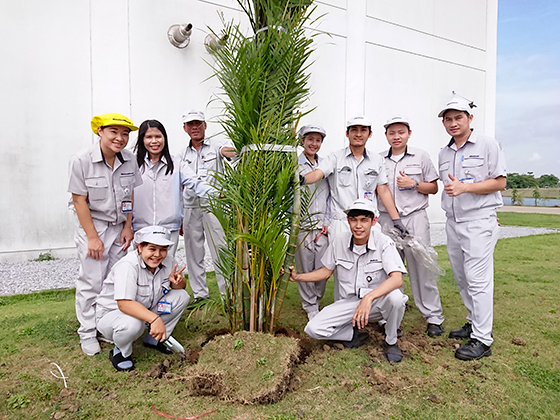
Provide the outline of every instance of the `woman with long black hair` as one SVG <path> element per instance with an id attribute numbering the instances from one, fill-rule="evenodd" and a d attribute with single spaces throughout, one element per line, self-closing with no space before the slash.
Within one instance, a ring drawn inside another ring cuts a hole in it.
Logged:
<path id="1" fill-rule="evenodd" d="M 134 231 L 153 225 L 164 227 L 170 231 L 172 244 L 169 248 L 169 255 L 174 257 L 177 248 L 180 228 L 183 216 L 182 187 L 194 189 L 197 195 L 205 197 L 212 188 L 195 180 L 195 174 L 186 166 L 182 168 L 179 161 L 174 162 L 169 150 L 167 133 L 162 123 L 156 120 L 146 120 L 140 126 L 135 151 L 139 168 L 144 184 L 134 189 L 134 206 L 132 227 Z"/>

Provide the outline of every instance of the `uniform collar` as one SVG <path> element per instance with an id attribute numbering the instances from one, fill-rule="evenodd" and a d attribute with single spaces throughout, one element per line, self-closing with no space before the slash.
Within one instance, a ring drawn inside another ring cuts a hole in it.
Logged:
<path id="1" fill-rule="evenodd" d="M 471 128 L 471 133 L 469 137 L 465 143 L 460 147 L 462 147 L 468 142 L 470 142 L 474 144 L 477 142 L 477 134 L 473 131 L 475 130 Z M 450 148 L 455 144 L 455 139 L 452 137 L 449 142 L 447 146 Z"/>
<path id="2" fill-rule="evenodd" d="M 375 243 L 373 236 L 374 234 L 373 230 L 374 226 L 372 226 L 371 229 L 369 238 L 367 243 L 366 244 L 366 252 L 377 249 L 376 248 Z M 349 249 L 352 253 L 355 245 L 353 241 L 353 236 L 352 234 L 350 238 Z"/>
<path id="3" fill-rule="evenodd" d="M 415 154 L 413 150 L 411 148 L 409 151 L 408 146 L 406 146 L 405 150 L 404 155 L 413 155 Z M 392 155 L 392 148 L 389 148 L 385 157 L 390 158 Z"/>
<path id="4" fill-rule="evenodd" d="M 104 157 L 101 151 L 100 142 L 99 140 L 96 145 L 93 146 L 93 149 L 91 154 L 92 158 L 92 162 L 96 163 L 99 162 L 105 161 Z"/>
<path id="5" fill-rule="evenodd" d="M 351 154 L 353 157 L 353 154 L 349 146 L 348 146 L 345 148 L 346 152 L 346 156 L 350 156 Z M 367 148 L 365 146 L 364 148 L 363 157 L 366 158 L 368 158 Z"/>
<path id="6" fill-rule="evenodd" d="M 105 164 L 106 162 L 105 158 L 101 150 L 100 141 L 101 140 L 99 140 L 96 146 L 93 147 L 92 156 L 92 162 L 97 163 L 103 161 Z M 125 162 L 126 159 L 123 156 L 121 152 L 117 152 L 116 155 L 117 159 L 121 162 L 121 164 Z"/>
<path id="7" fill-rule="evenodd" d="M 205 137 L 202 142 L 202 145 L 204 145 L 208 146 L 209 144 L 209 139 L 206 137 Z M 197 150 L 193 147 L 192 143 L 192 140 L 189 140 L 189 147 L 190 147 L 195 150 Z"/>
<path id="8" fill-rule="evenodd" d="M 161 155 L 159 161 L 155 163 L 152 162 L 150 158 L 148 152 L 145 156 L 145 161 L 147 164 L 147 166 L 151 168 L 153 166 L 157 165 L 158 163 L 162 163 L 162 164 L 167 166 L 168 164 L 166 157 L 163 155 Z"/>
<path id="9" fill-rule="evenodd" d="M 304 152 L 303 151 L 298 157 L 298 164 L 302 165 L 303 164 L 307 163 L 311 164 Z M 317 154 L 315 154 L 315 160 L 317 164 L 321 159 L 319 155 Z"/>

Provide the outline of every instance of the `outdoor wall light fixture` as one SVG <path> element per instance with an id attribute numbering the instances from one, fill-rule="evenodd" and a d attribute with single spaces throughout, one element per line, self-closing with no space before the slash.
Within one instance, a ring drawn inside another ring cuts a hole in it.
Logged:
<path id="1" fill-rule="evenodd" d="M 184 48 L 188 46 L 190 42 L 190 38 L 192 31 L 192 23 L 186 24 L 177 24 L 170 26 L 167 33 L 170 43 L 177 48 Z"/>
<path id="2" fill-rule="evenodd" d="M 224 46 L 224 41 L 226 40 L 226 36 L 223 36 L 221 39 L 213 33 L 209 33 L 205 38 L 204 43 L 206 49 L 209 54 L 213 54 Z"/>

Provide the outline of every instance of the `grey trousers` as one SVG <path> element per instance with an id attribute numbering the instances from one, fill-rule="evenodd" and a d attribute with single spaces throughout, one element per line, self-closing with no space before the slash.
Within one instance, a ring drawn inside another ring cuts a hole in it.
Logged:
<path id="1" fill-rule="evenodd" d="M 440 325 L 444 320 L 443 312 L 437 282 L 438 278 L 419 261 L 410 249 L 406 248 L 403 250 L 398 250 L 401 256 L 406 262 L 411 288 L 415 304 L 418 309 L 427 322 Z M 409 215 L 401 219 L 407 230 L 424 246 L 430 246 L 430 226 L 426 210 L 420 210 Z M 387 213 L 381 213 L 379 220 L 380 224 L 389 228 L 393 227 L 393 222 Z"/>
<path id="2" fill-rule="evenodd" d="M 328 246 L 328 237 L 322 235 L 316 240 L 322 229 L 315 229 L 311 231 L 300 231 L 298 238 L 298 249 L 295 255 L 295 261 L 297 270 L 302 273 L 306 273 L 314 271 L 323 267 L 321 259 Z M 308 313 L 312 313 L 319 310 L 319 302 L 324 295 L 327 280 L 317 282 L 298 282 L 298 288 L 302 303 L 303 309 Z"/>
<path id="3" fill-rule="evenodd" d="M 206 282 L 206 271 L 204 263 L 204 258 L 205 254 L 204 243 L 206 239 L 214 263 L 217 282 L 220 293 L 225 293 L 225 279 L 221 274 L 218 267 L 218 248 L 224 244 L 224 233 L 218 220 L 213 214 L 206 211 L 199 207 L 184 208 L 183 232 L 189 282 L 195 298 L 209 298 L 209 291 Z"/>
<path id="4" fill-rule="evenodd" d="M 329 233 L 329 240 L 332 241 L 336 240 L 337 237 L 350 231 L 349 225 L 346 219 L 340 219 L 334 218 L 330 220 Z M 334 284 L 334 300 L 335 302 L 340 299 L 337 274 L 335 269 L 333 274 Z"/>
<path id="5" fill-rule="evenodd" d="M 350 341 L 353 336 L 352 318 L 361 300 L 356 296 L 341 299 L 322 309 L 305 327 L 305 331 L 310 337 L 320 340 L 329 340 Z M 396 289 L 384 296 L 375 300 L 372 304 L 368 322 L 385 321 L 386 342 L 391 345 L 397 343 L 397 332 L 405 312 L 405 307 L 408 297 L 401 292 L 400 289 Z"/>
<path id="6" fill-rule="evenodd" d="M 143 334 L 146 328 L 145 322 L 139 319 L 126 314 L 117 309 L 109 312 L 102 316 L 97 322 L 97 330 L 106 338 L 114 342 L 117 347 L 121 350 L 123 356 L 128 358 L 132 353 L 132 343 Z M 171 314 L 161 314 L 160 316 L 166 327 L 166 337 L 170 337 L 185 308 L 188 303 L 190 298 L 187 292 L 182 289 L 172 289 L 165 296 L 165 300 L 173 305 Z M 154 307 L 149 309 L 157 314 L 157 302 Z"/>
<path id="7" fill-rule="evenodd" d="M 127 254 L 122 249 L 122 245 L 120 245 L 120 237 L 124 224 L 113 225 L 109 223 L 93 220 L 94 225 L 99 237 L 104 245 L 103 260 L 98 260 L 88 257 L 88 238 L 76 218 L 78 226 L 74 237 L 77 248 L 78 257 L 80 264 L 78 278 L 76 282 L 76 292 L 75 303 L 76 315 L 80 325 L 78 332 L 81 340 L 96 337 L 95 303 L 98 295 L 101 291 L 103 282 L 114 264 Z"/>
<path id="8" fill-rule="evenodd" d="M 485 219 L 459 223 L 447 218 L 446 228 L 447 240 L 447 249 L 452 269 L 459 292 L 468 313 L 467 319 L 472 325 L 473 332 L 470 337 L 477 339 L 486 345 L 492 344 L 494 274 L 493 269 L 493 253 L 499 234 L 499 229 L 495 214 Z"/>

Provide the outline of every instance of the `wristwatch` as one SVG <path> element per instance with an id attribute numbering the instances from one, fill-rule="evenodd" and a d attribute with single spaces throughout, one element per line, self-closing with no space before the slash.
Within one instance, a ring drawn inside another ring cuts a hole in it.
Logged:
<path id="1" fill-rule="evenodd" d="M 418 190 L 419 186 L 419 185 L 418 181 L 415 181 L 413 188 L 414 190 Z"/>

